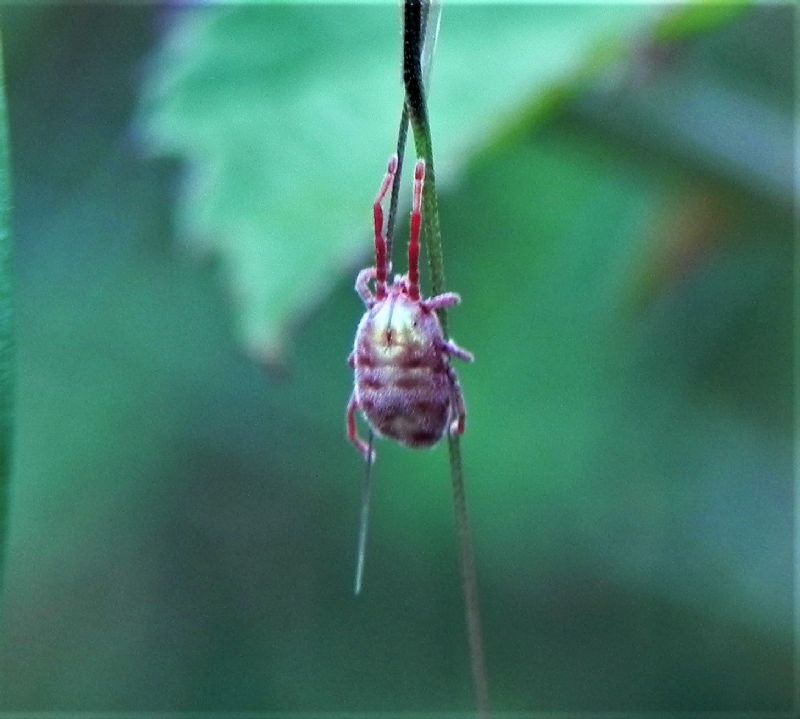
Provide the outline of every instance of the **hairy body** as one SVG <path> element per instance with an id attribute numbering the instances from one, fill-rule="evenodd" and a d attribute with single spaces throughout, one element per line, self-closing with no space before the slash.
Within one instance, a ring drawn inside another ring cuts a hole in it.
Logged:
<path id="1" fill-rule="evenodd" d="M 453 417 L 454 390 L 444 337 L 436 313 L 400 294 L 389 297 L 366 312 L 359 325 L 355 339 L 354 356 L 355 379 L 354 394 L 356 403 L 378 435 L 391 438 L 409 447 L 418 448 L 431 446 L 441 439 L 450 421 L 455 420 L 457 432 L 464 419 Z"/>

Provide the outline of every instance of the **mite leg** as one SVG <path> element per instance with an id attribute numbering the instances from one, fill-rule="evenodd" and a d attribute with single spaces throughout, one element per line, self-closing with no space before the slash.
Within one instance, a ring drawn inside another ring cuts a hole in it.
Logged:
<path id="1" fill-rule="evenodd" d="M 451 434 L 455 436 L 461 435 L 465 432 L 466 412 L 465 403 L 462 390 L 456 374 L 452 368 L 448 368 L 448 374 L 451 386 L 451 415 L 452 419 L 449 430 Z"/>
<path id="2" fill-rule="evenodd" d="M 376 455 L 374 448 L 370 458 L 368 445 L 359 436 L 357 430 L 355 411 L 359 408 L 355 396 L 355 391 L 352 392 L 347 409 L 347 428 L 348 438 L 366 461 L 374 462 Z"/>
<path id="3" fill-rule="evenodd" d="M 422 199 L 425 175 L 425 161 L 419 158 L 415 170 L 411 222 L 411 233 L 409 245 L 409 263 L 408 282 L 409 297 L 413 300 L 420 300 L 419 281 L 419 271 L 420 239 L 422 219 Z"/>
<path id="4" fill-rule="evenodd" d="M 438 310 L 450 308 L 460 304 L 462 298 L 457 293 L 447 292 L 442 294 L 431 297 L 422 301 L 421 304 L 426 308 L 430 310 Z"/>
<path id="5" fill-rule="evenodd" d="M 442 348 L 449 356 L 453 356 L 465 361 L 470 362 L 474 361 L 474 355 L 458 345 L 452 340 L 448 339 L 443 344 Z"/>
<path id="6" fill-rule="evenodd" d="M 367 307 L 370 308 L 374 305 L 376 300 L 369 288 L 369 282 L 376 278 L 376 268 L 367 268 L 359 272 L 356 279 L 355 288 L 356 292 L 361 298 Z"/>
<path id="7" fill-rule="evenodd" d="M 391 156 L 388 162 L 387 171 L 378 194 L 373 205 L 374 228 L 376 257 L 376 294 L 378 300 L 384 299 L 386 295 L 386 288 L 389 260 L 387 256 L 387 242 L 384 232 L 384 219 L 382 203 L 387 193 L 394 184 L 398 163 L 398 158 L 396 154 Z"/>

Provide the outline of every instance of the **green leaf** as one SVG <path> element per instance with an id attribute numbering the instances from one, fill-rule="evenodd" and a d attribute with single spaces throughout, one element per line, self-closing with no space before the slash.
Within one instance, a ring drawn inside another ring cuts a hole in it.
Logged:
<path id="1" fill-rule="evenodd" d="M 713 0 L 695 0 L 695 2 L 678 7 L 664 18 L 655 31 L 655 37 L 662 42 L 667 42 L 684 39 L 693 35 L 705 33 L 734 19 L 747 10 L 750 3 L 746 1 L 735 3 L 720 3 Z"/>
<path id="2" fill-rule="evenodd" d="M 189 169 L 177 212 L 177 232 L 193 250 L 218 256 L 235 306 L 239 336 L 250 354 L 272 360 L 282 357 L 290 324 L 324 298 L 342 272 L 365 262 L 370 250 L 371 204 L 394 140 L 401 99 L 399 16 L 393 6 L 337 7 L 206 7 L 185 12 L 176 19 L 152 65 L 141 103 L 141 128 L 154 153 L 184 158 Z M 456 7 L 446 8 L 433 76 L 430 110 L 439 177 L 444 187 L 469 157 L 514 118 L 520 104 L 545 96 L 577 74 L 584 76 L 589 59 L 595 71 L 605 63 L 594 62 L 597 47 L 624 47 L 657 13 L 653 7 L 524 6 Z"/>
<path id="3" fill-rule="evenodd" d="M 10 181 L 8 167 L 9 158 L 4 75 L 2 61 L 2 41 L 0 37 L 0 585 L 2 577 L 5 542 L 7 534 L 7 525 L 13 418 L 13 379 L 14 375 L 13 332 L 13 303 L 10 216 Z"/>
<path id="4" fill-rule="evenodd" d="M 226 321 L 209 272 L 198 272 L 174 254 L 169 218 L 172 165 L 137 162 L 124 143 L 136 72 L 151 41 L 154 7 L 73 5 L 57 9 L 39 52 L 8 75 L 14 134 L 19 387 L 12 538 L 0 662 L 0 711 L 39 714 L 54 709 L 211 712 L 425 711 L 435 717 L 470 705 L 445 450 L 417 452 L 380 442 L 367 585 L 363 601 L 353 602 L 351 588 L 361 464 L 344 437 L 343 412 L 352 375 L 343 361 L 360 309 L 348 276 L 296 335 L 296 359 L 283 382 L 270 382 L 226 343 Z M 697 166 L 639 146 L 643 128 L 612 138 L 592 121 L 561 117 L 521 143 L 482 155 L 440 199 L 449 283 L 465 300 L 450 316 L 454 339 L 477 354 L 475 364 L 458 367 L 470 413 L 464 446 L 494 700 L 498 711 L 696 712 L 717 707 L 768 714 L 791 708 L 792 690 L 792 213 L 696 171 Z M 790 14 L 783 8 L 740 78 L 748 87 L 764 75 L 764 50 L 788 64 L 792 45 L 775 43 Z M 759 123 L 747 113 L 708 124 L 709 135 Z M 726 41 L 734 57 L 742 51 L 739 33 Z M 719 57 L 710 67 L 728 73 L 731 64 Z M 58 153 L 41 138 L 59 136 Z"/>

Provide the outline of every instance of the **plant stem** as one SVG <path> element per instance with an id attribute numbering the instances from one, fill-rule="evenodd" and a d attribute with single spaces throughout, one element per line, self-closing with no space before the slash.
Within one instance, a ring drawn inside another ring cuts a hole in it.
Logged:
<path id="1" fill-rule="evenodd" d="M 431 135 L 421 68 L 422 41 L 424 37 L 423 18 L 427 9 L 421 0 L 404 0 L 404 36 L 403 75 L 406 92 L 406 104 L 417 152 L 426 161 L 426 177 L 423 199 L 424 231 L 431 274 L 431 293 L 435 295 L 444 292 L 443 253 L 439 218 Z M 472 540 L 466 500 L 464 477 L 459 436 L 448 435 L 449 455 L 455 514 L 460 553 L 460 563 L 472 673 L 478 716 L 484 718 L 489 716 L 488 685 L 482 637 L 477 581 Z M 447 337 L 447 316 L 443 310 L 439 314 L 444 333 Z"/>
<path id="2" fill-rule="evenodd" d="M 452 486 L 460 555 L 460 562 L 467 629 L 470 648 L 471 669 L 479 718 L 489 717 L 489 700 L 488 683 L 483 644 L 477 581 L 471 531 L 467 507 L 460 443 L 457 436 L 449 435 L 448 439 Z"/>

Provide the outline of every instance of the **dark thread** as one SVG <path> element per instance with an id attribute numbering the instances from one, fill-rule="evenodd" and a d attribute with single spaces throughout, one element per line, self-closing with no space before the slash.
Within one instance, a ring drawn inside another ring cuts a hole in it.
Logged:
<path id="1" fill-rule="evenodd" d="M 422 75 L 421 58 L 424 36 L 424 30 L 422 26 L 423 3 L 419 0 L 408 0 L 405 4 L 404 29 L 404 45 L 403 78 L 406 91 L 406 102 L 412 121 L 416 124 L 427 124 L 427 109 Z"/>
<path id="2" fill-rule="evenodd" d="M 439 223 L 432 144 L 421 66 L 424 32 L 422 22 L 423 12 L 427 11 L 428 3 L 420 0 L 404 0 L 404 15 L 403 77 L 406 90 L 406 102 L 418 156 L 426 160 L 427 181 L 423 202 L 428 255 L 431 272 L 431 295 L 439 295 L 444 289 L 443 256 Z M 448 434 L 451 476 L 457 529 L 470 659 L 478 716 L 483 719 L 489 716 L 488 684 L 484 654 L 475 563 L 467 506 L 459 437 Z M 447 313 L 440 309 L 438 313 L 445 337 L 447 337 Z"/>

